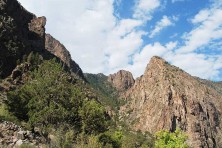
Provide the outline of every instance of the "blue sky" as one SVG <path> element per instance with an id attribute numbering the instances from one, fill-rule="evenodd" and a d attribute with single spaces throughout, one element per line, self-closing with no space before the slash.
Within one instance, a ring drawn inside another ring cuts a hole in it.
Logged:
<path id="1" fill-rule="evenodd" d="M 121 69 L 131 71 L 135 77 L 142 75 L 151 57 L 155 55 L 162 57 L 172 64 L 177 66 L 194 76 L 217 81 L 222 81 L 222 0 L 62 0 L 19 0 L 25 8 L 39 16 L 47 16 L 47 22 L 46 30 L 65 45 L 70 52 L 73 58 L 80 66 L 84 72 L 95 73 L 103 73 L 108 74 L 116 72 Z"/>

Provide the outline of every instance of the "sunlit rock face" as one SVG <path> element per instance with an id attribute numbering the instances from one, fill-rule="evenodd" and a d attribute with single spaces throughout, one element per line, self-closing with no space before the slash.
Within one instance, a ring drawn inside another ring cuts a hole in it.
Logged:
<path id="1" fill-rule="evenodd" d="M 82 71 L 78 64 L 74 61 L 73 61 L 69 52 L 65 47 L 63 44 L 62 44 L 57 40 L 49 34 L 46 34 L 45 39 L 45 46 L 46 50 L 47 50 L 51 53 L 56 56 L 60 59 L 70 68 L 71 72 L 72 72 L 78 75 L 82 78 L 84 79 L 84 76 Z"/>
<path id="2" fill-rule="evenodd" d="M 118 91 L 123 92 L 127 90 L 133 86 L 135 81 L 132 75 L 133 74 L 129 72 L 124 70 L 121 70 L 117 72 L 117 73 L 109 75 L 108 78 L 108 80 Z"/>
<path id="3" fill-rule="evenodd" d="M 221 145 L 221 129 L 222 125 L 221 121 L 222 105 L 222 95 L 216 90 L 201 82 L 187 73 L 176 67 L 171 65 L 164 60 L 158 57 L 153 57 L 147 67 L 143 76 L 137 79 L 136 80 L 134 85 L 126 92 L 125 97 L 127 101 L 126 105 L 121 107 L 121 111 L 122 119 L 129 123 L 130 127 L 135 130 L 140 130 L 143 132 L 147 131 L 154 133 L 160 130 L 165 129 L 173 131 L 178 127 L 185 131 L 189 137 L 188 143 L 193 147 L 213 147 Z"/>

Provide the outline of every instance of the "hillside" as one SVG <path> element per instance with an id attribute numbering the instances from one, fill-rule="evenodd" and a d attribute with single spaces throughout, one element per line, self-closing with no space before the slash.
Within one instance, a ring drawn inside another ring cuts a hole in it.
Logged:
<path id="1" fill-rule="evenodd" d="M 222 123 L 221 125 L 222 98 L 220 90 L 205 84 L 205 83 L 176 67 L 171 65 L 164 60 L 158 57 L 153 57 L 145 70 L 144 75 L 137 79 L 136 80 L 134 86 L 125 93 L 125 97 L 128 101 L 127 104 L 121 107 L 122 120 L 126 120 L 129 126 L 135 130 L 147 131 L 154 133 L 159 130 L 164 129 L 175 131 L 177 127 L 178 127 L 185 131 L 189 136 L 189 144 L 195 147 L 217 147 L 221 146 L 221 133 Z"/>
<path id="2" fill-rule="evenodd" d="M 49 34 L 46 34 L 45 39 L 45 49 L 63 61 L 68 67 L 71 72 L 77 75 L 81 78 L 84 79 L 84 76 L 82 70 L 76 62 L 72 60 L 71 56 L 69 52 L 65 47 L 64 45 L 63 45 L 57 40 Z"/>
<path id="3" fill-rule="evenodd" d="M 17 0 L 0 0 L 0 17 L 1 21 L 0 30 L 0 109 L 0 147 L 96 147 L 114 147 L 118 148 L 129 144 L 134 147 L 149 146 L 153 146 L 152 135 L 132 132 L 130 132 L 124 127 L 118 127 L 118 122 L 112 119 L 117 116 L 111 112 L 118 110 L 119 103 L 117 98 L 118 94 L 117 90 L 110 85 L 105 79 L 101 81 L 92 75 L 88 75 L 90 83 L 86 80 L 81 69 L 77 63 L 73 61 L 69 52 L 60 42 L 50 35 L 45 33 L 46 17 L 37 17 L 23 8 Z M 100 87 L 107 87 L 107 89 L 98 90 L 95 84 L 96 81 Z"/>
<path id="4" fill-rule="evenodd" d="M 119 93 L 115 87 L 114 88 L 110 82 L 108 82 L 108 77 L 103 74 L 90 74 L 86 73 L 84 75 L 90 86 L 100 94 L 103 99 L 100 101 L 103 102 L 105 106 L 106 105 L 114 109 L 115 110 L 117 110 L 117 106 L 118 107 L 120 102 L 118 98 L 120 97 L 119 94 Z"/>
<path id="5" fill-rule="evenodd" d="M 22 7 L 17 0 L 0 0 L 0 7 L 1 11 L 0 16 L 0 21 L 2 22 L 0 30 L 1 32 L 0 36 L 1 40 L 0 45 L 1 50 L 0 51 L 0 66 L 0 78 L 5 78 L 10 75 L 12 71 L 18 63 L 20 63 L 26 59 L 31 52 L 35 52 L 40 54 L 44 59 L 51 59 L 57 56 L 68 67 L 75 73 L 82 77 L 83 77 L 82 71 L 76 63 L 72 60 L 70 55 L 67 49 L 55 39 L 49 35 L 45 33 L 46 17 L 37 17 L 33 14 L 29 12 Z M 60 54 L 53 52 L 53 49 L 57 50 Z"/>
<path id="6" fill-rule="evenodd" d="M 194 77 L 177 67 L 170 64 L 162 58 L 156 56 L 152 57 L 145 70 L 144 74 L 138 78 L 134 79 L 132 73 L 128 71 L 122 70 L 110 75 L 84 73 L 79 65 L 72 59 L 71 55 L 64 45 L 52 36 L 44 31 L 47 20 L 44 16 L 38 17 L 24 9 L 17 0 L 0 0 L 0 147 L 43 147 L 68 148 L 72 147 L 83 148 L 144 148 L 149 147 L 160 148 L 170 146 L 174 148 L 181 147 L 209 148 L 222 146 L 222 82 L 214 82 Z"/>

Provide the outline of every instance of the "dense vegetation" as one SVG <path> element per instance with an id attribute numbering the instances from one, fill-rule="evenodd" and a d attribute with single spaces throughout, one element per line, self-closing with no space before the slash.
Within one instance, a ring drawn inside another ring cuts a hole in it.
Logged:
<path id="1" fill-rule="evenodd" d="M 35 70 L 30 74 L 31 80 L 26 83 L 23 86 L 16 90 L 8 93 L 8 101 L 7 103 L 9 111 L 15 115 L 19 119 L 28 122 L 31 126 L 40 125 L 43 127 L 54 126 L 61 124 L 68 124 L 72 125 L 76 129 L 81 129 L 85 132 L 89 133 L 88 129 L 90 125 L 90 132 L 94 132 L 101 131 L 105 129 L 105 111 L 102 106 L 92 99 L 88 99 L 86 95 L 75 85 L 80 85 L 77 79 L 71 77 L 68 73 L 64 72 L 62 66 L 54 60 L 50 61 L 45 61 Z M 85 116 L 89 116 L 89 119 L 93 119 L 93 122 L 89 123 Z M 94 113 L 97 112 L 97 114 Z"/>
<path id="2" fill-rule="evenodd" d="M 60 147 L 101 148 L 103 147 L 108 148 L 133 148 L 137 147 L 146 148 L 150 147 L 165 148 L 169 147 L 176 148 L 181 146 L 185 148 L 188 147 L 185 143 L 187 137 L 179 130 L 176 130 L 175 133 L 170 133 L 166 131 L 161 131 L 156 134 L 156 142 L 150 133 L 132 132 L 123 124 L 111 121 L 111 119 L 107 114 L 104 107 L 106 105 L 118 105 L 118 103 L 110 104 L 107 100 L 110 94 L 108 93 L 115 94 L 111 96 L 112 101 L 115 99 L 117 91 L 105 82 L 106 77 L 102 75 L 102 82 L 98 82 L 98 78 L 91 75 L 87 77 L 93 85 L 94 89 L 97 87 L 103 91 L 97 90 L 98 95 L 94 94 L 87 84 L 78 78 L 65 71 L 62 65 L 56 59 L 45 61 L 42 58 L 38 53 L 31 53 L 22 61 L 30 64 L 30 70 L 26 76 L 28 77 L 26 83 L 7 93 L 7 103 L 0 102 L 0 120 L 6 120 L 15 122 L 19 124 L 23 123 L 23 125 L 31 130 L 36 127 L 40 128 L 44 135 L 52 134 L 56 136 L 48 144 L 52 147 Z M 25 144 L 21 147 L 30 147 L 29 145 Z M 96 96 L 101 96 L 101 98 L 96 97 Z M 98 102 L 103 102 L 103 105 Z M 0 100 L 4 100 L 2 97 Z"/>
<path id="3" fill-rule="evenodd" d="M 36 127 L 40 128 L 44 133 L 45 136 L 52 134 L 57 137 L 49 143 L 54 147 L 112 147 L 116 148 L 129 146 L 127 147 L 139 147 L 144 146 L 149 147 L 153 145 L 150 135 L 139 133 L 131 133 L 124 127 L 117 128 L 105 111 L 104 105 L 103 105 L 97 101 L 99 100 L 86 83 L 67 72 L 65 72 L 63 66 L 56 61 L 56 59 L 45 61 L 37 54 L 32 53 L 26 58 L 26 62 L 32 63 L 31 70 L 27 75 L 26 82 L 22 85 L 7 93 L 7 101 L 5 106 L 1 105 L 0 112 L 0 118 L 4 120 L 10 120 L 22 124 L 31 130 Z"/>
<path id="4" fill-rule="evenodd" d="M 176 129 L 175 132 L 171 133 L 170 132 L 165 130 L 157 132 L 156 135 L 155 147 L 158 148 L 186 148 L 190 147 L 186 143 L 187 138 L 188 138 L 186 134 L 183 133 L 180 129 Z"/>
<path id="5" fill-rule="evenodd" d="M 167 131 L 161 131 L 156 134 L 156 142 L 152 135 L 148 133 L 135 132 L 131 132 L 124 123 L 113 122 L 112 120 L 106 112 L 105 106 L 110 106 L 115 109 L 119 105 L 118 92 L 106 81 L 107 77 L 103 75 L 95 75 L 87 74 L 87 79 L 89 83 L 94 89 L 90 89 L 90 86 L 75 76 L 65 71 L 63 65 L 55 59 L 51 60 L 43 60 L 43 57 L 37 53 L 31 53 L 27 56 L 24 56 L 23 61 L 18 62 L 28 63 L 29 66 L 29 70 L 26 75 L 26 82 L 15 89 L 7 93 L 7 100 L 5 103 L 1 100 L 5 100 L 4 95 L 0 95 L 0 120 L 6 120 L 15 122 L 24 126 L 32 131 L 36 127 L 40 128 L 44 135 L 52 134 L 56 136 L 48 144 L 52 147 L 63 147 L 98 148 L 103 147 L 112 148 L 133 148 L 138 147 L 145 148 L 150 147 L 165 148 L 169 147 L 176 148 L 181 146 L 185 148 L 188 147 L 185 143 L 187 138 L 180 130 L 176 130 L 174 134 Z M 30 147 L 29 145 L 25 144 L 21 147 Z"/>
<path id="6" fill-rule="evenodd" d="M 113 108 L 114 109 L 119 106 L 120 102 L 118 98 L 118 91 L 107 81 L 108 77 L 102 74 L 85 74 L 86 79 L 89 83 L 92 88 L 100 95 L 102 99 L 101 102 L 105 105 L 107 105 Z"/>

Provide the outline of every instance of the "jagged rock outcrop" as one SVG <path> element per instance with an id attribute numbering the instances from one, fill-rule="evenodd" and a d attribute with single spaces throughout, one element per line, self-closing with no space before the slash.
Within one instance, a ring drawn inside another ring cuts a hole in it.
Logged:
<path id="1" fill-rule="evenodd" d="M 78 75 L 82 78 L 84 79 L 84 76 L 82 71 L 78 64 L 72 60 L 71 56 L 69 52 L 65 47 L 64 45 L 59 42 L 59 41 L 54 38 L 49 34 L 46 34 L 45 41 L 45 46 L 46 50 L 47 50 L 51 53 L 58 57 L 60 59 L 70 68 L 71 72 L 72 72 Z"/>
<path id="2" fill-rule="evenodd" d="M 185 72 L 174 66 L 172 66 L 164 60 L 158 57 L 153 57 L 146 69 L 144 75 L 137 79 L 136 80 L 134 86 L 125 93 L 125 97 L 127 100 L 127 104 L 121 107 L 122 118 L 135 130 L 147 131 L 154 133 L 160 130 L 165 129 L 173 131 L 178 127 L 185 131 L 189 137 L 188 143 L 193 147 L 209 147 L 209 148 L 221 146 L 221 139 L 222 123 L 221 119 L 222 113 L 222 95 L 216 90 L 202 83 L 197 79 Z"/>
<path id="3" fill-rule="evenodd" d="M 9 76 L 18 63 L 24 59 L 30 52 L 37 52 L 42 55 L 45 59 L 49 59 L 55 56 L 59 58 L 63 62 L 64 62 L 71 71 L 79 76 L 84 79 L 83 73 L 81 69 L 78 64 L 73 61 L 69 53 L 63 45 L 58 41 L 48 34 L 46 36 L 45 32 L 46 18 L 44 17 L 37 17 L 33 14 L 24 9 L 17 0 L 0 0 L 0 40 L 1 38 L 0 47 L 0 78 L 5 78 Z"/>
<path id="4" fill-rule="evenodd" d="M 31 51 L 35 51 L 42 52 L 45 48 L 45 27 L 46 21 L 45 17 L 38 18 L 33 14 L 24 9 L 17 0 L 0 0 L 0 40 L 1 38 L 0 47 L 0 78 L 4 78 L 10 75 L 12 71 L 16 66 L 18 61 L 22 59 L 25 54 L 29 54 Z"/>
<path id="5" fill-rule="evenodd" d="M 124 70 L 120 70 L 120 71 L 114 74 L 112 74 L 108 76 L 108 80 L 118 91 L 123 92 L 127 90 L 133 86 L 135 81 L 133 77 L 132 73 L 129 72 Z"/>

